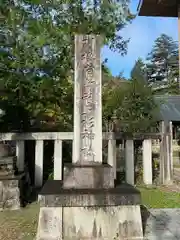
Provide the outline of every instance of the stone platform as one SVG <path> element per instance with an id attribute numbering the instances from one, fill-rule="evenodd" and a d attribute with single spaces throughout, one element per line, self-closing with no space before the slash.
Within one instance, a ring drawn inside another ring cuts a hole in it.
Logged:
<path id="1" fill-rule="evenodd" d="M 85 239 L 89 240 L 96 239 L 100 240 L 121 239 L 131 240 L 136 239 L 143 239 L 141 214 L 140 211 L 140 200 L 141 202 L 140 193 L 133 187 L 126 184 L 114 188 L 104 189 L 69 189 L 63 188 L 63 184 L 62 181 L 49 180 L 44 186 L 39 196 L 40 206 L 39 224 L 38 225 L 37 240 L 80 240 Z"/>

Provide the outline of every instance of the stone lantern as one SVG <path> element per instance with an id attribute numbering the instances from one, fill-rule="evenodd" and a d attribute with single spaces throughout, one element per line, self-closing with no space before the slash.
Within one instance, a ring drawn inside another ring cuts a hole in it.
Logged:
<path id="1" fill-rule="evenodd" d="M 11 210 L 16 210 L 20 208 L 22 198 L 24 189 L 24 176 L 25 176 L 24 172 L 19 173 L 16 165 L 17 159 L 13 150 L 12 144 L 4 141 L 0 141 L 0 210 L 8 209 Z M 4 110 L 3 112 L 0 108 L 0 116 L 1 118 L 4 114 Z"/>

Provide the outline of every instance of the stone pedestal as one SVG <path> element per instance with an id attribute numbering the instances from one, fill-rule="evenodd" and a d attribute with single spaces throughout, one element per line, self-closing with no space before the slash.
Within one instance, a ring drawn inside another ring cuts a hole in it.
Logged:
<path id="1" fill-rule="evenodd" d="M 24 173 L 13 176 L 0 176 L 0 211 L 7 209 L 10 210 L 15 210 L 20 209 L 21 205 L 21 200 L 23 189 L 24 180 L 23 182 Z"/>
<path id="2" fill-rule="evenodd" d="M 12 156 L 5 156 L 0 158 L 0 211 L 7 209 L 12 210 L 16 210 L 20 208 L 21 204 L 21 200 L 23 192 L 23 186 L 24 182 L 23 177 L 26 175 L 23 173 L 17 173 L 16 164 L 16 157 Z"/>
<path id="3" fill-rule="evenodd" d="M 80 240 L 85 239 L 89 240 L 96 239 L 100 240 L 121 239 L 131 240 L 136 239 L 143 239 L 141 214 L 140 211 L 140 193 L 132 186 L 126 184 L 118 187 L 105 189 L 92 188 L 90 189 L 64 189 L 62 181 L 49 180 L 44 186 L 40 194 L 40 211 L 37 238 L 39 240 Z"/>

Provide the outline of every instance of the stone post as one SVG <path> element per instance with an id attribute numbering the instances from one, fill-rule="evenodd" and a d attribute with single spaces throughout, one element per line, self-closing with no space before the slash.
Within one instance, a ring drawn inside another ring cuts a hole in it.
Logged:
<path id="1" fill-rule="evenodd" d="M 116 160 L 117 153 L 116 144 L 116 140 L 114 138 L 114 134 L 112 133 L 111 139 L 108 140 L 108 164 L 113 167 L 114 174 L 114 178 L 116 181 L 117 173 L 116 175 L 117 169 L 117 158 Z"/>
<path id="2" fill-rule="evenodd" d="M 152 143 L 151 139 L 147 139 L 143 141 L 143 180 L 144 184 L 151 185 L 152 185 Z"/>
<path id="3" fill-rule="evenodd" d="M 164 166 L 165 158 L 164 160 L 165 156 L 164 150 L 165 148 L 165 140 L 164 136 L 165 130 L 164 122 L 162 121 L 160 124 L 161 139 L 160 146 L 160 183 L 163 184 L 164 184 L 165 180 Z"/>
<path id="4" fill-rule="evenodd" d="M 172 165 L 172 160 L 173 162 L 172 155 L 172 126 L 171 122 L 167 121 L 163 121 L 162 123 L 161 121 L 161 132 L 162 138 L 161 136 L 160 154 L 160 183 L 163 184 L 170 184 L 172 181 L 173 172 Z"/>
<path id="5" fill-rule="evenodd" d="M 169 124 L 169 128 L 170 132 L 169 130 L 170 134 L 169 145 L 170 159 L 170 176 L 172 180 L 173 178 L 173 125 L 171 120 Z"/>
<path id="6" fill-rule="evenodd" d="M 134 141 L 132 140 L 126 140 L 125 147 L 125 158 L 126 174 L 126 182 L 129 184 L 134 185 Z"/>

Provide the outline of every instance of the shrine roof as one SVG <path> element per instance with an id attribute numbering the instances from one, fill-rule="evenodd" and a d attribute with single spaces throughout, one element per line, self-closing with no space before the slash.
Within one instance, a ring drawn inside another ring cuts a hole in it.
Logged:
<path id="1" fill-rule="evenodd" d="M 141 16 L 149 16 L 166 17 L 177 17 L 178 15 L 178 5 L 180 4 L 180 0 L 139 0 L 138 11 L 138 15 Z"/>

